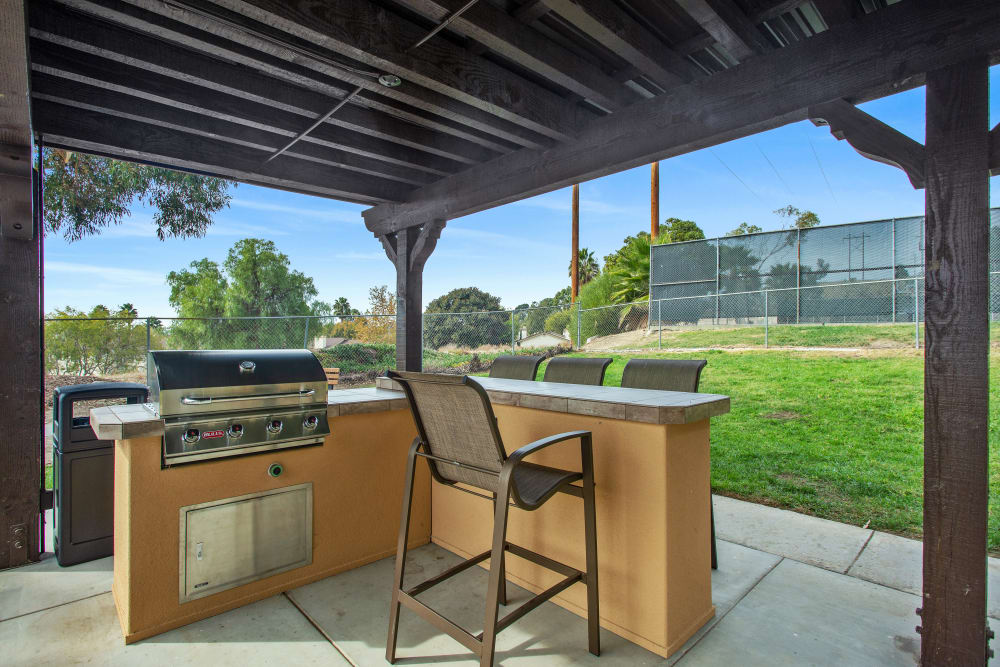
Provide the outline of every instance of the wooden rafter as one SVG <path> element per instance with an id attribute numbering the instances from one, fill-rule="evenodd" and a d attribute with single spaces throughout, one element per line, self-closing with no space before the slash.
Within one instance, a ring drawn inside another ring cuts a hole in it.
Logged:
<path id="1" fill-rule="evenodd" d="M 272 117 L 277 128 L 283 127 L 281 120 L 287 117 L 290 130 L 304 127 L 347 93 L 344 89 L 324 85 L 310 90 L 249 68 L 211 58 L 96 21 L 82 15 L 75 15 L 52 4 L 32 3 L 32 67 L 45 67 L 54 75 L 84 80 L 138 96 L 154 95 L 236 118 L 246 114 L 249 122 L 269 125 Z M 452 172 L 462 165 L 489 160 L 500 154 L 478 143 L 480 138 L 464 133 L 465 137 L 438 131 L 451 128 L 429 128 L 379 109 L 349 103 L 323 125 L 328 135 L 346 151 L 354 143 L 361 152 L 422 164 L 434 172 Z M 312 137 L 323 134 L 319 129 Z"/>
<path id="2" fill-rule="evenodd" d="M 829 30 L 802 42 L 758 57 L 731 69 L 592 122 L 574 142 L 543 151 L 522 150 L 500 157 L 486 166 L 476 166 L 412 192 L 406 203 L 375 207 L 363 213 L 371 231 L 405 227 L 430 218 L 450 219 L 667 157 L 674 156 L 807 118 L 809 107 L 839 97 L 861 102 L 888 89 L 901 90 L 921 84 L 923 72 L 978 54 L 1000 52 L 1000 14 L 995 6 L 971 0 L 956 0 L 948 6 L 924 3 L 900 3 L 856 20 L 849 30 Z M 930 40 L 936 45 L 932 51 L 925 47 Z M 883 39 L 891 31 L 893 41 Z"/>
<path id="3" fill-rule="evenodd" d="M 525 147 L 542 147 L 551 143 L 551 139 L 528 128 L 477 107 L 419 85 L 402 86 L 391 88 L 380 85 L 374 77 L 349 70 L 324 57 L 308 57 L 300 50 L 280 41 L 249 33 L 244 29 L 160 0 L 133 0 L 109 6 L 94 0 L 59 0 L 60 3 L 163 40 L 225 61 L 244 66 L 313 90 L 329 90 L 332 97 L 339 98 L 353 86 L 363 85 L 366 91 L 357 97 L 359 104 L 378 105 L 388 113 L 406 114 L 417 123 L 428 116 L 440 126 L 455 123 L 492 137 L 494 147 L 506 142 Z M 317 45 L 288 35 L 289 41 L 301 42 L 314 51 Z"/>
<path id="4" fill-rule="evenodd" d="M 870 159 L 899 168 L 905 172 L 914 188 L 923 188 L 925 184 L 924 168 L 925 164 L 925 153 L 923 145 L 859 109 L 843 99 L 810 107 L 808 114 L 813 124 L 828 126 L 832 135 L 839 140 L 846 140 L 859 154 Z"/>
<path id="5" fill-rule="evenodd" d="M 526 30 L 521 22 L 488 2 L 478 2 L 449 24 L 449 28 L 469 38 L 525 68 L 609 110 L 616 110 L 638 99 L 636 95 L 597 68 L 581 62 L 573 53 L 532 30 Z M 401 4 L 435 21 L 441 21 L 461 9 L 465 4 L 464 0 L 395 0 Z"/>
<path id="6" fill-rule="evenodd" d="M 413 188 L 409 185 L 323 164 L 282 156 L 267 164 L 262 164 L 267 154 L 258 149 L 203 135 L 194 135 L 181 129 L 121 115 L 109 116 L 106 111 L 67 105 L 36 97 L 32 111 L 37 124 L 45 129 L 46 143 L 86 151 L 92 151 L 125 159 L 156 163 L 184 170 L 215 174 L 244 181 L 272 184 L 279 187 L 364 203 L 399 201 Z"/>
<path id="7" fill-rule="evenodd" d="M 833 27 L 849 21 L 855 17 L 857 6 L 856 0 L 813 0 L 814 4 L 828 27 Z"/>
<path id="8" fill-rule="evenodd" d="M 328 0 L 320 4 L 304 0 L 215 0 L 214 4 L 228 11 L 226 21 L 260 30 L 265 26 L 300 39 L 315 47 L 345 56 L 379 73 L 388 72 L 401 77 L 404 83 L 399 88 L 387 89 L 370 76 L 356 76 L 348 82 L 376 91 L 390 90 L 402 94 L 420 88 L 555 140 L 565 140 L 571 137 L 574 129 L 587 120 L 590 112 L 515 74 L 446 40 L 431 40 L 419 48 L 411 49 L 427 33 L 425 29 L 366 0 Z M 231 29 L 211 18 L 188 14 L 184 19 L 211 30 L 231 33 Z M 162 12 L 167 5 L 161 0 L 128 0 L 152 11 Z M 452 114 L 462 107 L 449 103 Z"/>
<path id="9" fill-rule="evenodd" d="M 754 55 L 770 51 L 773 47 L 733 0 L 676 0 L 678 4 L 694 18 L 728 53 L 741 62 Z"/>
<path id="10" fill-rule="evenodd" d="M 606 0 L 544 0 L 546 6 L 576 28 L 615 54 L 664 89 L 669 89 L 698 77 L 699 72 L 696 66 L 660 40 L 647 29 Z"/>

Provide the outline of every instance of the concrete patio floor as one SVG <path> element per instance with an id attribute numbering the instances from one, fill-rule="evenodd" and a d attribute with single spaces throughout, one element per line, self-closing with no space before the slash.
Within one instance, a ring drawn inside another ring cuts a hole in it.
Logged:
<path id="1" fill-rule="evenodd" d="M 588 664 L 615 667 L 626 665 L 913 665 L 919 652 L 915 610 L 920 601 L 921 545 L 918 541 L 727 498 L 715 497 L 720 569 L 713 573 L 713 596 L 717 611 L 715 618 L 668 661 L 602 630 L 603 654 L 599 659 L 587 654 L 585 621 L 553 604 L 544 604 L 498 636 L 497 663 L 511 666 Z M 110 594 L 112 558 L 61 569 L 50 556 L 38 564 L 0 572 L 0 642 L 3 665 L 76 664 L 266 665 L 271 664 L 383 665 L 393 559 L 386 559 L 125 647 Z M 401 616 L 398 656 L 401 664 L 477 665 L 465 648 L 404 609 Z M 474 567 L 448 583 L 422 594 L 422 598 L 474 632 L 481 629 L 487 573 Z M 416 582 L 459 562 L 456 556 L 431 544 L 413 551 L 407 576 Z M 990 626 L 1000 632 L 1000 562 L 990 558 Z M 510 584 L 510 610 L 530 595 Z"/>

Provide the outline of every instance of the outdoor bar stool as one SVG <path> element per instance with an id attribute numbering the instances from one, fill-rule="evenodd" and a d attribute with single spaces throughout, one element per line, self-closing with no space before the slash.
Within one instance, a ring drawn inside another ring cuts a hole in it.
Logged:
<path id="1" fill-rule="evenodd" d="M 543 356 L 524 356 L 504 355 L 496 358 L 490 368 L 489 377 L 494 378 L 525 380 L 535 380 L 538 368 L 543 360 Z"/>
<path id="2" fill-rule="evenodd" d="M 403 386 L 419 433 L 410 446 L 397 550 L 386 654 L 387 662 L 395 661 L 400 606 L 404 605 L 478 655 L 482 667 L 493 665 L 496 634 L 529 612 L 578 581 L 586 585 L 589 652 L 600 655 L 596 528 L 591 431 L 572 431 L 544 438 L 522 447 L 507 457 L 488 395 L 479 383 L 465 376 L 388 371 L 388 376 Z M 416 458 L 424 457 L 436 482 L 494 501 L 494 526 L 492 548 L 404 591 L 403 584 Z M 534 511 L 558 491 L 583 498 L 586 571 L 581 571 L 506 541 L 509 507 Z M 473 635 L 418 600 L 417 595 L 488 558 L 491 562 L 483 633 Z M 504 555 L 506 551 L 563 575 L 565 579 L 532 598 L 502 618 L 498 618 L 498 606 L 505 603 Z M 573 472 L 526 462 L 524 458 L 553 444 L 580 439 L 582 472 Z M 486 493 L 466 489 L 458 484 L 473 487 Z"/>
<path id="3" fill-rule="evenodd" d="M 550 360 L 543 377 L 543 382 L 550 382 L 602 386 L 606 367 L 612 363 L 612 358 L 589 358 L 557 357 Z"/>
<path id="4" fill-rule="evenodd" d="M 621 387 L 697 393 L 701 372 L 707 364 L 706 360 L 640 359 L 631 359 L 626 365 L 622 376 Z M 711 569 L 718 569 L 713 507 L 710 498 L 711 536 Z"/>

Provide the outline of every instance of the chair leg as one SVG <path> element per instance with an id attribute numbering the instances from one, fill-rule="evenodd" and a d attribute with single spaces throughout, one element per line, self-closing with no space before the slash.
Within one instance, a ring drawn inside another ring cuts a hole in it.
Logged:
<path id="1" fill-rule="evenodd" d="M 506 606 L 508 602 L 507 597 L 505 564 L 506 548 L 502 553 L 499 565 L 500 571 L 500 577 L 499 602 L 500 606 Z M 496 496 L 494 493 L 494 512 L 496 507 Z"/>
<path id="2" fill-rule="evenodd" d="M 582 458 L 584 519 L 586 559 L 586 570 L 588 629 L 588 651 L 595 656 L 600 656 L 600 624 L 597 545 L 596 536 L 596 512 L 591 437 L 588 433 L 582 444 Z"/>
<path id="3" fill-rule="evenodd" d="M 710 512 L 711 534 L 711 569 L 718 569 L 716 540 L 714 518 L 714 504 L 710 497 Z"/>
<path id="4" fill-rule="evenodd" d="M 492 667 L 494 659 L 497 630 L 496 629 L 501 593 L 501 589 L 505 587 L 503 565 L 509 509 L 508 505 L 509 493 L 509 487 L 505 486 L 495 498 L 494 531 L 490 562 L 489 583 L 487 594 L 485 618 L 480 655 L 480 667 Z"/>
<path id="5" fill-rule="evenodd" d="M 391 664 L 395 662 L 400 607 L 399 594 L 402 588 L 405 568 L 405 562 L 412 503 L 413 482 L 416 464 L 416 453 L 420 445 L 419 440 L 415 439 L 409 451 L 400 525 L 397 546 L 393 589 L 390 610 L 388 636 L 386 647 L 386 660 Z"/>

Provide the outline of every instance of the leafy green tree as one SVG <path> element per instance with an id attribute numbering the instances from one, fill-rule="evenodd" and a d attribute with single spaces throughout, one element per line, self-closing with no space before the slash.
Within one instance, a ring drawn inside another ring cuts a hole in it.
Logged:
<path id="1" fill-rule="evenodd" d="M 775 214 L 791 222 L 791 228 L 796 229 L 806 229 L 818 226 L 820 222 L 818 215 L 814 212 L 808 210 L 803 211 L 791 205 L 774 210 Z"/>
<path id="2" fill-rule="evenodd" d="M 342 319 L 348 318 L 361 315 L 360 311 L 351 307 L 349 301 L 344 297 L 339 297 L 334 302 L 332 306 L 332 311 L 334 315 Z"/>
<path id="3" fill-rule="evenodd" d="M 46 366 L 49 371 L 81 375 L 112 374 L 134 370 L 142 365 L 145 352 L 146 336 L 146 322 L 138 319 L 138 313 L 132 304 L 123 304 L 114 312 L 102 305 L 97 305 L 89 313 L 67 307 L 48 314 L 47 318 L 54 320 L 45 324 Z"/>
<path id="4" fill-rule="evenodd" d="M 502 306 L 499 298 L 475 287 L 464 287 L 455 289 L 429 302 L 424 317 L 424 344 L 429 348 L 438 348 L 448 345 L 455 345 L 461 348 L 474 348 L 484 345 L 510 345 L 510 320 L 507 314 L 501 311 Z M 434 315 L 447 312 L 449 315 Z"/>
<path id="5" fill-rule="evenodd" d="M 597 277 L 600 272 L 600 267 L 592 251 L 587 248 L 581 248 L 578 252 L 578 261 L 579 283 L 581 287 Z M 568 275 L 572 281 L 572 261 L 568 268 Z"/>
<path id="6" fill-rule="evenodd" d="M 545 320 L 554 312 L 568 308 L 571 302 L 571 288 L 567 286 L 559 291 L 552 297 L 544 298 L 531 304 L 528 310 L 521 315 L 521 319 L 515 326 L 515 330 L 524 329 L 528 336 L 545 330 Z"/>
<path id="7" fill-rule="evenodd" d="M 329 312 L 330 306 L 316 299 L 317 291 L 311 278 L 289 268 L 289 257 L 279 252 L 272 241 L 251 238 L 238 241 L 230 250 L 222 267 L 207 258 L 191 262 L 189 269 L 170 272 L 167 277 L 170 293 L 169 301 L 182 319 L 170 326 L 170 334 L 174 344 L 181 348 L 259 349 L 266 348 L 297 347 L 321 330 L 320 320 L 270 319 L 221 320 L 217 318 L 243 317 L 249 318 L 303 315 L 323 315 Z"/>
<path id="8" fill-rule="evenodd" d="M 705 235 L 703 231 L 695 222 L 672 217 L 666 219 L 660 226 L 660 236 L 658 240 L 659 243 L 674 243 L 687 241 L 704 239 Z"/>
<path id="9" fill-rule="evenodd" d="M 235 182 L 59 149 L 45 149 L 43 157 L 45 228 L 52 233 L 61 232 L 69 242 L 98 233 L 109 226 L 121 224 L 134 203 L 140 202 L 156 209 L 153 218 L 158 239 L 202 237 L 213 220 L 213 215 L 230 204 L 230 189 L 236 186 Z"/>
<path id="10" fill-rule="evenodd" d="M 742 222 L 738 227 L 726 233 L 726 237 L 740 236 L 750 234 L 759 233 L 763 231 L 763 229 L 756 225 L 751 225 L 746 222 Z"/>

